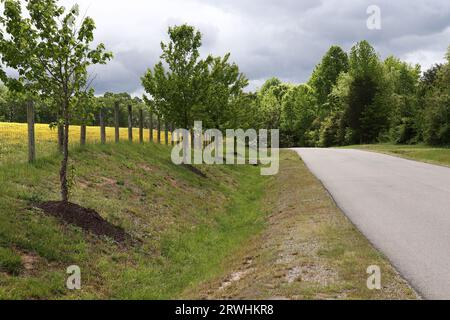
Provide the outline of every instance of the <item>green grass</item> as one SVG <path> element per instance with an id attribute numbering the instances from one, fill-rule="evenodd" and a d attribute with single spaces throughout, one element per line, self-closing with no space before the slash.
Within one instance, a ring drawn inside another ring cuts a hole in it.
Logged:
<path id="1" fill-rule="evenodd" d="M 173 165 L 170 159 L 170 148 L 162 145 L 120 143 L 122 144 L 90 145 L 83 149 L 73 149 L 71 163 L 75 169 L 75 186 L 72 192 L 72 201 L 86 207 L 95 209 L 107 220 L 122 227 L 140 241 L 139 246 L 119 247 L 109 239 L 94 237 L 75 227 L 64 225 L 33 207 L 36 202 L 58 199 L 58 179 L 59 155 L 40 159 L 34 164 L 11 164 L 0 166 L 0 299 L 115 299 L 175 299 L 185 290 L 223 271 L 222 262 L 252 236 L 264 228 L 265 214 L 261 204 L 265 185 L 270 178 L 260 176 L 258 166 L 199 166 L 208 178 L 202 178 L 183 167 Z M 82 291 L 68 291 L 65 286 L 67 277 L 66 270 L 69 265 L 77 265 L 81 267 Z M 22 266 L 22 259 L 33 257 L 27 269 Z"/>
<path id="2" fill-rule="evenodd" d="M 1 248 L 0 246 L 0 271 L 5 272 L 11 274 L 17 274 L 21 271 L 22 267 L 22 262 L 21 257 L 14 252 L 14 251 L 9 248 Z"/>
<path id="3" fill-rule="evenodd" d="M 270 299 L 274 297 L 288 299 L 417 299 L 414 292 L 395 270 L 386 258 L 371 245 L 336 205 L 331 197 L 319 180 L 311 173 L 295 152 L 284 150 L 280 154 L 280 173 L 270 181 L 264 198 L 265 206 L 271 211 L 266 228 L 263 232 L 246 245 L 231 259 L 227 272 L 185 293 L 186 298 L 217 299 Z M 372 265 L 378 265 L 382 271 L 382 290 L 368 290 L 367 285 L 367 268 Z M 227 286 L 223 287 L 223 283 L 230 282 Z M 239 274 L 237 281 L 234 275 Z M 287 281 L 288 276 L 292 281 Z"/>
<path id="4" fill-rule="evenodd" d="M 351 148 L 384 153 L 418 161 L 428 162 L 429 163 L 450 166 L 450 147 L 433 147 L 425 145 L 404 145 L 382 144 L 376 144 L 374 145 L 361 145 L 346 147 L 344 148 Z"/>

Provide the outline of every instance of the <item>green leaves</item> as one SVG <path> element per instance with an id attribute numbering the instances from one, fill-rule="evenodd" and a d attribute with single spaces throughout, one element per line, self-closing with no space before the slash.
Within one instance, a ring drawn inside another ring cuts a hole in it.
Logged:
<path id="1" fill-rule="evenodd" d="M 317 66 L 312 75 L 309 84 L 314 88 L 316 97 L 320 108 L 323 109 L 333 88 L 336 84 L 341 73 L 348 71 L 349 65 L 347 54 L 338 46 L 332 46 L 322 59 L 321 63 Z M 328 114 L 329 110 L 330 109 L 323 111 Z"/>
<path id="2" fill-rule="evenodd" d="M 283 107 L 282 103 L 285 96 L 290 89 L 290 86 L 281 82 L 278 78 L 271 78 L 264 83 L 262 87 L 258 93 L 258 102 L 261 114 L 261 121 L 262 119 L 261 127 L 269 129 L 275 129 L 279 128 L 282 116 Z"/>
<path id="3" fill-rule="evenodd" d="M 447 63 L 437 68 L 436 68 L 433 81 L 425 86 L 427 89 L 423 100 L 424 104 L 423 116 L 424 120 L 424 138 L 427 143 L 435 145 L 450 145 L 450 47 L 446 56 L 448 61 Z M 424 79 L 425 82 L 428 79 Z"/>
<path id="4" fill-rule="evenodd" d="M 93 32 L 95 28 L 95 22 L 89 17 L 82 19 L 79 29 L 76 22 L 80 11 L 77 5 L 68 10 L 59 6 L 55 0 L 40 0 L 26 1 L 26 13 L 21 11 L 20 0 L 3 0 L 4 8 L 4 16 L 0 22 L 2 31 L 0 39 L 0 53 L 3 64 L 18 71 L 19 77 L 15 79 L 9 79 L 3 71 L 0 76 L 5 83 L 15 83 L 14 90 L 32 90 L 37 93 L 55 97 L 56 101 L 63 95 L 67 98 L 83 93 L 88 85 L 87 66 L 94 64 L 103 64 L 112 58 L 111 54 L 105 51 L 103 43 L 92 49 L 90 45 L 94 38 Z M 25 18 L 27 13 L 30 18 Z"/>
<path id="5" fill-rule="evenodd" d="M 162 51 L 161 60 L 153 69 L 149 69 L 141 79 L 145 90 L 150 95 L 144 99 L 151 107 L 154 113 L 167 120 L 185 128 L 191 128 L 195 120 L 202 120 L 208 125 L 218 128 L 224 127 L 226 123 L 230 121 L 233 99 L 242 93 L 242 89 L 248 85 L 248 81 L 240 71 L 237 65 L 229 62 L 230 54 L 216 58 L 209 56 L 204 59 L 200 59 L 199 49 L 201 45 L 201 33 L 188 25 L 169 27 L 168 31 L 170 42 L 161 44 Z"/>
<path id="6" fill-rule="evenodd" d="M 91 43 L 94 38 L 93 32 L 95 28 L 95 22 L 89 17 L 82 19 L 79 29 L 77 22 L 79 10 L 77 5 L 67 11 L 64 7 L 58 6 L 55 0 L 25 0 L 26 13 L 21 11 L 21 0 L 1 0 L 4 5 L 4 16 L 0 21 L 0 53 L 2 65 L 17 70 L 19 78 L 8 77 L 4 71 L 0 73 L 1 78 L 11 89 L 52 98 L 55 113 L 59 116 L 58 122 L 64 125 L 63 144 L 63 159 L 60 172 L 61 194 L 63 201 L 68 201 L 69 191 L 69 185 L 67 177 L 69 133 L 69 123 L 74 110 L 85 121 L 90 111 L 84 108 L 72 110 L 79 105 L 79 101 L 89 100 L 93 93 L 90 89 L 90 82 L 87 69 L 92 64 L 103 64 L 112 58 L 112 54 L 105 51 L 102 43 L 92 50 Z"/>

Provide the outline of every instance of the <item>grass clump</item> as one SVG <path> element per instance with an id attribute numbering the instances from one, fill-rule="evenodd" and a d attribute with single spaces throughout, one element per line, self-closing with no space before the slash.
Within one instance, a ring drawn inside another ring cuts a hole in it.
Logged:
<path id="1" fill-rule="evenodd" d="M 6 248 L 0 247 L 0 271 L 3 272 L 14 275 L 18 275 L 21 271 L 23 267 L 20 255 L 16 254 L 14 251 L 9 248 Z"/>

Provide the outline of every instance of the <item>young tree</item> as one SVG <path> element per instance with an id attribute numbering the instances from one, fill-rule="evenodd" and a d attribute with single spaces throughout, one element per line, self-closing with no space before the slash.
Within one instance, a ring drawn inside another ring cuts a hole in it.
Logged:
<path id="1" fill-rule="evenodd" d="M 196 112 L 200 119 L 204 120 L 206 126 L 221 130 L 225 129 L 225 126 L 230 123 L 229 119 L 235 117 L 234 110 L 231 110 L 231 104 L 242 94 L 243 90 L 248 84 L 247 78 L 239 71 L 239 67 L 234 63 L 228 63 L 230 54 L 226 54 L 223 58 L 219 57 L 212 59 L 208 59 L 209 63 L 207 77 L 205 83 L 206 90 L 203 90 L 204 94 L 204 100 Z"/>
<path id="2" fill-rule="evenodd" d="M 67 178 L 69 133 L 70 122 L 74 99 L 86 90 L 90 83 L 87 70 L 90 65 L 97 64 L 104 64 L 112 57 L 111 53 L 105 52 L 105 46 L 101 44 L 94 48 L 90 47 L 94 37 L 95 24 L 92 18 L 87 17 L 78 22 L 79 10 L 77 5 L 68 10 L 58 5 L 56 0 L 25 0 L 26 13 L 22 11 L 21 0 L 1 0 L 4 6 L 4 13 L 0 20 L 0 52 L 2 63 L 18 72 L 18 78 L 10 78 L 3 69 L 0 73 L 1 80 L 13 89 L 32 92 L 52 97 L 60 109 L 64 128 L 63 145 L 63 157 L 60 169 L 60 181 L 62 202 L 67 202 L 69 197 L 69 187 Z"/>
<path id="3" fill-rule="evenodd" d="M 161 48 L 163 52 L 161 56 L 161 60 L 151 71 L 150 68 L 142 78 L 142 83 L 146 92 L 150 95 L 147 99 L 153 101 L 152 106 L 155 112 L 169 121 L 188 129 L 190 129 L 193 125 L 194 108 L 200 104 L 203 94 L 205 77 L 207 70 L 206 62 L 200 59 L 199 49 L 201 45 L 201 34 L 191 26 L 185 24 L 180 26 L 169 27 L 168 33 L 170 40 L 167 44 L 161 42 Z M 163 61 L 168 66 L 168 72 L 164 69 Z"/>

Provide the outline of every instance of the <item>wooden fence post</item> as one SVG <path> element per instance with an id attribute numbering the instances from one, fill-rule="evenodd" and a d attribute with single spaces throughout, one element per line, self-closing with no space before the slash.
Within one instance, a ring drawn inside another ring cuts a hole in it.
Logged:
<path id="1" fill-rule="evenodd" d="M 62 125 L 58 123 L 57 127 L 58 143 L 58 148 L 59 152 L 63 153 L 63 147 L 64 133 L 64 129 L 63 125 Z"/>
<path id="2" fill-rule="evenodd" d="M 191 129 L 190 132 L 190 138 L 191 148 L 194 150 L 196 148 L 195 143 L 195 134 L 194 129 Z"/>
<path id="3" fill-rule="evenodd" d="M 32 101 L 30 99 L 27 104 L 27 111 L 28 133 L 28 159 L 30 163 L 34 162 L 36 158 L 35 143 L 35 123 L 34 106 Z"/>
<path id="4" fill-rule="evenodd" d="M 83 146 L 86 144 L 86 125 L 84 124 L 82 124 L 80 128 L 80 145 Z"/>
<path id="5" fill-rule="evenodd" d="M 174 137 L 175 139 L 174 134 L 174 125 L 172 122 L 170 127 L 171 135 L 171 145 L 174 146 L 175 142 Z"/>
<path id="6" fill-rule="evenodd" d="M 139 111 L 139 142 L 142 143 L 144 142 L 143 132 L 144 128 L 144 117 L 143 110 L 142 107 Z"/>
<path id="7" fill-rule="evenodd" d="M 106 132 L 104 114 L 103 108 L 101 108 L 100 111 L 100 128 L 101 144 L 105 144 L 106 142 Z"/>
<path id="8" fill-rule="evenodd" d="M 119 107 L 119 103 L 117 100 L 114 105 L 115 121 L 115 141 L 117 144 L 120 140 L 119 117 L 119 111 L 120 113 Z"/>
<path id="9" fill-rule="evenodd" d="M 164 125 L 165 129 L 165 145 L 168 145 L 169 143 L 169 126 L 166 120 Z"/>
<path id="10" fill-rule="evenodd" d="M 161 120 L 159 115 L 158 114 L 157 123 L 157 143 L 160 144 L 161 142 Z"/>
<path id="11" fill-rule="evenodd" d="M 153 128 L 154 130 L 153 118 L 153 114 L 154 113 L 150 112 L 149 125 L 149 138 L 150 142 L 153 142 L 154 138 L 154 133 Z"/>
<path id="12" fill-rule="evenodd" d="M 205 149 L 208 144 L 208 134 L 207 136 L 206 132 L 202 134 L 203 138 L 203 149 Z"/>
<path id="13" fill-rule="evenodd" d="M 132 124 L 133 126 L 132 120 L 133 122 L 132 115 L 132 106 L 130 105 L 128 105 L 128 138 L 129 142 L 132 142 L 133 140 L 133 129 Z"/>

